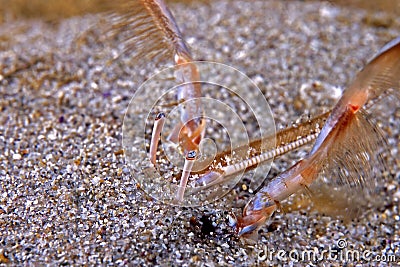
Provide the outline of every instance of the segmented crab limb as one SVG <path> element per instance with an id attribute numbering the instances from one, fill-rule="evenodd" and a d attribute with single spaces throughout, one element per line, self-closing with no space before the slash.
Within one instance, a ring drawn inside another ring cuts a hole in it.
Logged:
<path id="1" fill-rule="evenodd" d="M 222 183 L 226 181 L 228 177 L 244 171 L 248 170 L 268 161 L 287 153 L 288 152 L 297 149 L 305 144 L 309 143 L 317 138 L 319 132 L 315 132 L 317 133 L 310 134 L 278 147 L 267 150 L 267 151 L 249 158 L 241 161 L 237 163 L 225 166 L 220 169 L 216 170 L 209 171 L 197 180 L 196 181 L 197 186 L 202 186 L 202 190 Z M 193 191 L 194 194 L 198 191 Z"/>
<path id="2" fill-rule="evenodd" d="M 266 221 L 280 205 L 279 203 L 284 200 L 292 194 L 302 189 L 305 185 L 307 186 L 312 183 L 313 179 L 308 179 L 316 176 L 317 170 L 313 168 L 311 164 L 312 160 L 307 160 L 303 161 L 299 161 L 297 164 L 274 179 L 257 193 L 245 207 L 241 218 L 238 218 L 236 229 L 240 236 L 249 234 L 262 226 Z"/>
<path id="3" fill-rule="evenodd" d="M 368 106 L 368 102 L 374 101 L 386 92 L 400 98 L 400 36 L 383 48 L 358 74 L 350 86 L 346 89 L 330 115 L 309 154 L 303 159 L 271 181 L 268 185 L 261 189 L 250 201 L 243 210 L 243 217 L 237 219 L 236 230 L 239 235 L 252 235 L 272 214 L 280 202 L 292 194 L 311 184 L 322 171 L 331 172 L 338 168 L 347 171 L 337 173 L 339 177 L 329 176 L 333 180 L 338 179 L 348 185 L 362 186 L 375 177 L 371 174 L 370 161 L 380 157 L 376 154 L 382 142 L 381 137 L 375 127 L 365 116 L 362 108 Z"/>

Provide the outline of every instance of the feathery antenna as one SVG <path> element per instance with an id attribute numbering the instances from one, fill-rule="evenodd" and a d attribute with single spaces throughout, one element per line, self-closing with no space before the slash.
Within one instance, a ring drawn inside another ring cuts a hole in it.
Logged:
<path id="1" fill-rule="evenodd" d="M 168 58 L 173 59 L 176 54 L 181 55 L 188 59 L 192 58 L 179 29 L 171 12 L 162 0 L 129 0 L 125 1 L 120 0 L 113 1 L 109 17 L 111 27 L 108 31 L 108 38 L 116 39 L 121 44 L 124 51 L 130 54 L 133 60 L 144 57 L 150 60 L 160 60 Z"/>

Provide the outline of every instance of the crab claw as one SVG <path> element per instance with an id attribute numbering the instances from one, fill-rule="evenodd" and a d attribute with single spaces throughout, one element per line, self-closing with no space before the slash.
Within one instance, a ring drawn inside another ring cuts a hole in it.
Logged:
<path id="1" fill-rule="evenodd" d="M 236 228 L 236 232 L 240 237 L 245 239 L 249 239 L 256 242 L 258 238 L 257 230 L 262 227 L 265 223 L 271 216 L 276 209 L 276 205 L 269 201 L 261 207 L 257 207 L 256 203 L 260 200 L 256 197 L 251 201 L 250 201 L 243 211 L 243 216 L 237 218 L 235 226 Z"/>
<path id="2" fill-rule="evenodd" d="M 257 230 L 263 225 L 264 225 L 269 216 L 267 217 L 261 210 L 256 212 L 252 212 L 252 214 L 242 217 L 238 217 L 237 220 L 236 227 L 236 231 L 239 236 L 243 236 L 251 234 Z"/>

